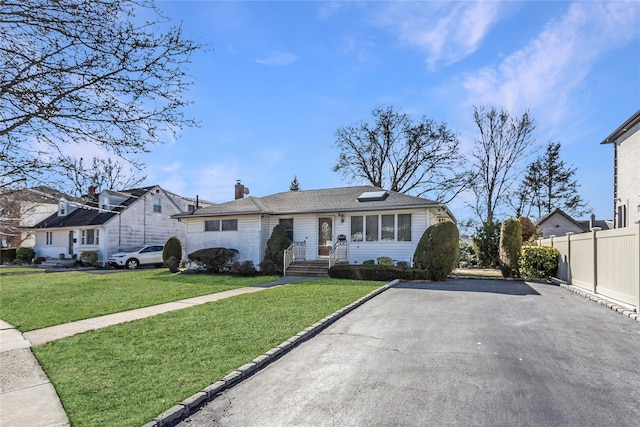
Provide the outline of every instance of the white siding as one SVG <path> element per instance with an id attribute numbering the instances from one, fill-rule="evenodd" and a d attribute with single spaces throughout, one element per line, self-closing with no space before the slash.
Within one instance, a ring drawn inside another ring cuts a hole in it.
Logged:
<path id="1" fill-rule="evenodd" d="M 264 250 L 261 251 L 261 219 L 259 215 L 253 215 L 251 216 L 229 217 L 216 217 L 216 219 L 238 219 L 238 231 L 216 231 L 204 232 L 204 226 L 205 218 L 190 218 L 186 219 L 187 227 L 185 249 L 186 255 L 200 249 L 216 247 L 223 247 L 239 250 L 238 261 L 252 261 L 257 267 L 262 258 Z"/>
<path id="2" fill-rule="evenodd" d="M 615 200 L 615 208 L 617 211 L 618 206 L 624 206 L 626 210 L 627 220 L 627 227 L 635 227 L 635 221 L 640 220 L 640 181 L 638 178 L 640 175 L 640 123 L 627 132 L 617 143 L 617 198 L 620 200 Z"/>

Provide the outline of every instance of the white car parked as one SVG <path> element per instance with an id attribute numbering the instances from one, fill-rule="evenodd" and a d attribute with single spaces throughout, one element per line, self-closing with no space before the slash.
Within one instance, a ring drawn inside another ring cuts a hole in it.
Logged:
<path id="1" fill-rule="evenodd" d="M 163 245 L 143 245 L 130 249 L 130 250 L 113 254 L 108 259 L 108 264 L 117 268 L 121 268 L 126 267 L 130 269 L 135 269 L 139 266 L 146 265 L 153 265 L 158 267 L 164 265 L 162 257 Z"/>

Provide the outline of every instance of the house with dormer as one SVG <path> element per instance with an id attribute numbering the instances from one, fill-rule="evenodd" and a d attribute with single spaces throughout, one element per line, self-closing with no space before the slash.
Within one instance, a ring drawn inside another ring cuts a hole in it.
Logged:
<path id="1" fill-rule="evenodd" d="M 170 192 L 157 185 L 119 191 L 105 190 L 98 193 L 92 191 L 85 197 L 79 200 L 59 199 L 57 211 L 32 227 L 35 238 L 35 251 L 37 257 L 75 259 L 84 251 L 97 251 L 99 263 L 105 263 L 110 254 L 136 246 L 146 244 L 164 244 L 169 237 L 176 236 L 183 242 L 185 236 L 186 228 L 185 224 L 171 217 L 177 213 L 195 211 L 199 202 Z"/>

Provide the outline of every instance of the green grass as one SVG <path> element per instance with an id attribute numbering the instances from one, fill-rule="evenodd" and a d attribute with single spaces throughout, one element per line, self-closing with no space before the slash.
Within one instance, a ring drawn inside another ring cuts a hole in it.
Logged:
<path id="1" fill-rule="evenodd" d="M 198 391 L 321 319 L 381 286 L 382 282 L 373 282 L 326 279 L 270 289 L 164 314 L 79 335 L 33 348 L 34 352 L 56 389 L 73 426 L 140 426 Z"/>
<path id="2" fill-rule="evenodd" d="M 43 269 L 35 267 L 7 266 L 0 266 L 0 276 L 10 275 L 14 274 L 31 273 L 44 273 Z"/>
<path id="3" fill-rule="evenodd" d="M 71 272 L 40 274 L 14 275 L 3 277 L 0 282 L 0 318 L 24 332 L 64 323 L 177 300 L 277 280 L 276 276 L 259 276 L 246 278 L 188 274 L 173 274 L 164 269 L 147 269 L 137 271 L 102 274 L 95 274 L 84 272 Z"/>

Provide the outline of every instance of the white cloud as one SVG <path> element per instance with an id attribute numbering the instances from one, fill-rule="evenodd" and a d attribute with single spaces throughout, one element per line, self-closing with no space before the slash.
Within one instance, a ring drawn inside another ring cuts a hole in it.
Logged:
<path id="1" fill-rule="evenodd" d="M 542 32 L 524 48 L 508 56 L 497 67 L 485 67 L 465 77 L 464 87 L 468 92 L 468 103 L 478 105 L 486 104 L 499 106 L 518 113 L 529 108 L 535 110 L 537 115 L 548 121 L 559 122 L 571 108 L 571 95 L 580 88 L 596 63 L 607 53 L 622 46 L 640 35 L 640 2 L 581 2 L 571 4 L 563 16 L 548 23 Z"/>
<path id="2" fill-rule="evenodd" d="M 283 52 L 274 52 L 265 57 L 256 59 L 256 62 L 261 64 L 275 66 L 284 66 L 289 65 L 297 61 L 298 58 L 295 54 Z"/>
<path id="3" fill-rule="evenodd" d="M 427 54 L 427 63 L 430 68 L 434 68 L 440 63 L 449 65 L 465 58 L 477 50 L 480 44 L 493 25 L 500 19 L 499 7 L 501 2 L 495 1 L 489 2 L 419 2 L 413 3 L 401 2 L 393 3 L 383 11 L 383 15 L 379 18 L 379 22 L 385 26 L 395 29 L 403 42 L 421 49 Z"/>

